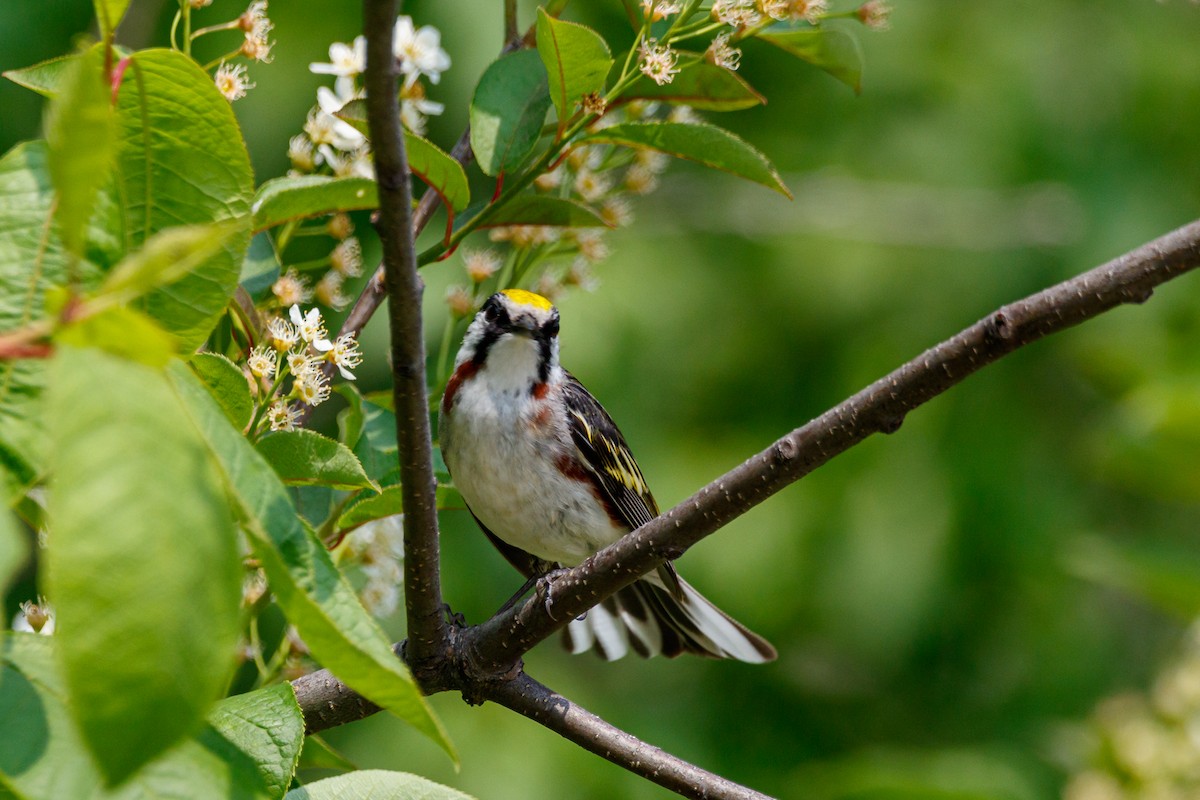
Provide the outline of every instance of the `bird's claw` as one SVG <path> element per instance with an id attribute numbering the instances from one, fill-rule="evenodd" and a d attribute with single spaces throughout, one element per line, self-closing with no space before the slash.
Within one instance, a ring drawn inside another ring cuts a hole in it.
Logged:
<path id="1" fill-rule="evenodd" d="M 538 578 L 537 583 L 537 593 L 543 600 L 546 611 L 552 620 L 556 620 L 553 608 L 554 602 L 553 593 L 554 583 L 570 570 L 562 567 L 550 571 Z"/>
<path id="2" fill-rule="evenodd" d="M 467 623 L 463 614 L 452 610 L 448 603 L 443 603 L 441 608 L 446 617 L 447 621 L 456 628 L 463 628 L 467 627 Z"/>

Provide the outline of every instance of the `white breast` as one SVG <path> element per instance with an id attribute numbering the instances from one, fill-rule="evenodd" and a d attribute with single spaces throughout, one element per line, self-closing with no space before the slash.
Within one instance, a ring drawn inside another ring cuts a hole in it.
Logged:
<path id="1" fill-rule="evenodd" d="M 489 363 L 458 389 L 451 410 L 441 415 L 441 446 L 454 483 L 475 515 L 492 532 L 507 543 L 543 559 L 573 566 L 627 532 L 626 527 L 614 525 L 595 495 L 591 483 L 566 476 L 556 463 L 563 457 L 578 458 L 567 429 L 566 413 L 556 410 L 559 374 L 551 376 L 549 388 L 541 400 L 531 397 L 528 384 L 506 379 L 511 372 L 492 369 L 497 359 L 489 357 Z"/>

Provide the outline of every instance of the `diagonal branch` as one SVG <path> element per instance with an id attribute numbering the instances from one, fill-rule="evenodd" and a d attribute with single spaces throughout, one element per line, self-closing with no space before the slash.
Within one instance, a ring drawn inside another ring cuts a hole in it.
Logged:
<path id="1" fill-rule="evenodd" d="M 1156 286 L 1200 266 L 1200 222 L 1193 222 L 1095 269 L 1002 308 L 916 358 L 777 442 L 706 486 L 679 505 L 565 573 L 552 584 L 552 616 L 543 597 L 534 597 L 461 635 L 477 668 L 502 672 L 528 650 L 603 599 L 669 560 L 764 500 L 874 433 L 897 431 L 907 413 L 955 385 L 978 370 L 1029 343 L 1092 318 L 1121 304 L 1146 302 Z"/>
<path id="2" fill-rule="evenodd" d="M 513 680 L 498 684 L 487 694 L 489 699 L 531 719 L 595 754 L 600 756 L 684 797 L 714 800 L 769 800 L 765 795 L 703 770 L 621 730 L 563 697 L 522 672 Z"/>
<path id="3" fill-rule="evenodd" d="M 393 52 L 393 27 L 399 11 L 399 0 L 363 0 L 364 31 L 367 41 L 367 62 L 364 74 L 368 123 L 373 147 L 380 206 L 375 224 L 382 244 L 386 288 L 389 301 L 393 386 L 404 514 L 404 589 L 408 621 L 410 666 L 417 672 L 424 662 L 440 662 L 450 634 L 442 612 L 440 581 L 436 495 L 427 394 L 421 307 L 423 283 L 418 275 L 414 245 L 411 181 L 405 150 L 398 95 L 398 64 Z"/>
<path id="4" fill-rule="evenodd" d="M 555 623 L 540 602 L 530 601 L 475 628 L 458 631 L 451 655 L 461 667 L 454 673 L 458 689 L 473 697 L 493 696 L 503 703 L 508 691 L 496 688 L 496 675 L 536 643 L 595 602 L 687 548 L 742 513 L 875 432 L 894 432 L 908 413 L 990 363 L 1032 341 L 1083 322 L 1121 304 L 1145 302 L 1158 285 L 1200 266 L 1200 222 L 1194 222 L 1132 251 L 1100 267 L 1003 308 L 914 359 L 701 489 L 686 501 L 569 571 L 555 586 Z M 293 683 L 310 731 L 321 730 L 368 716 L 377 710 L 323 670 Z M 626 768 L 635 769 L 635 763 L 621 761 Z"/>

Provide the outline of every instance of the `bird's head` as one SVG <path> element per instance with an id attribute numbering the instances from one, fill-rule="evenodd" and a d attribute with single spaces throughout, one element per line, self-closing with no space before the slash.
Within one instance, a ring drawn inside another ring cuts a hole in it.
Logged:
<path id="1" fill-rule="evenodd" d="M 532 292 L 518 289 L 507 289 L 492 295 L 484 304 L 469 327 L 456 360 L 456 366 L 471 360 L 478 367 L 488 366 L 490 372 L 510 373 L 514 379 L 527 376 L 538 383 L 544 383 L 558 363 L 559 312 L 548 299 Z"/>

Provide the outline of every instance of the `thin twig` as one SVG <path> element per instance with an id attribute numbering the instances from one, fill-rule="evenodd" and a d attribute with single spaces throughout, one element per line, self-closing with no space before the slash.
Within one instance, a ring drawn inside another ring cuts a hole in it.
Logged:
<path id="1" fill-rule="evenodd" d="M 543 598 L 534 597 L 477 627 L 462 632 L 463 644 L 472 650 L 472 659 L 483 670 L 503 671 L 528 650 L 603 599 L 671 559 L 769 497 L 874 433 L 897 431 L 907 413 L 1009 353 L 1047 335 L 1069 328 L 1122 304 L 1146 302 L 1157 285 L 1200 266 L 1200 222 L 1193 222 L 1106 264 L 998 310 L 892 372 L 811 422 L 797 429 L 711 483 L 674 508 L 563 574 L 552 586 L 553 615 Z"/>
<path id="2" fill-rule="evenodd" d="M 368 123 L 372 141 L 380 205 L 375 224 L 382 244 L 386 288 L 388 293 L 393 384 L 404 517 L 404 583 L 409 639 L 409 664 L 416 674 L 424 663 L 442 663 L 450 632 L 443 615 L 440 582 L 436 488 L 427 395 L 421 301 L 424 285 L 417 272 L 414 244 L 411 184 L 398 102 L 398 65 L 393 53 L 393 26 L 399 11 L 399 0 L 363 0 L 364 33 L 367 40 L 367 62 L 364 74 Z"/>
<path id="3" fill-rule="evenodd" d="M 590 751 L 684 797 L 714 800 L 769 800 L 767 796 L 702 769 L 641 740 L 607 722 L 570 701 L 522 672 L 516 679 L 497 684 L 486 694 L 487 698 L 525 716 Z"/>

